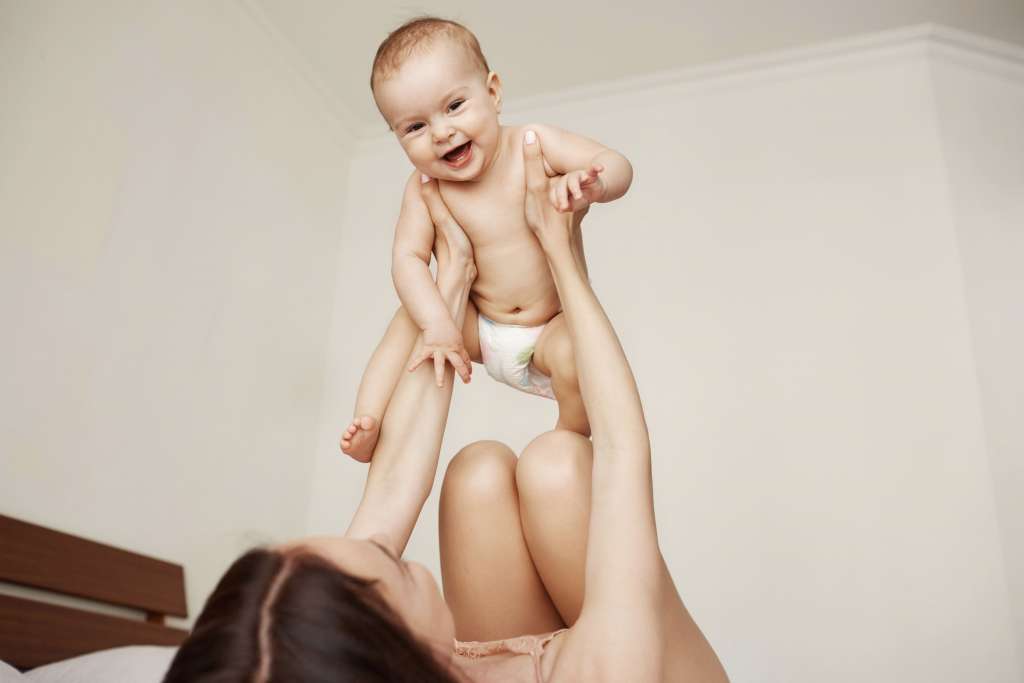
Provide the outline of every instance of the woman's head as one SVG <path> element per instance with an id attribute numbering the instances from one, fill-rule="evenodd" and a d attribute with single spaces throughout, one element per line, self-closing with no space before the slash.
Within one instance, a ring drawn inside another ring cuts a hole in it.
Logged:
<path id="1" fill-rule="evenodd" d="M 454 633 L 451 616 L 429 571 L 419 565 L 398 562 L 382 542 L 339 538 L 316 538 L 274 549 L 256 549 L 245 554 L 229 568 L 209 598 L 190 636 L 176 655 L 164 683 L 190 682 L 349 681 L 456 681 L 450 670 Z"/>

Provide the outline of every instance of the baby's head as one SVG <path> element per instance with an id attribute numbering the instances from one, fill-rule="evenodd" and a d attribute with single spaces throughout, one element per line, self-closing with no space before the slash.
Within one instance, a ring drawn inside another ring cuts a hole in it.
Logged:
<path id="1" fill-rule="evenodd" d="M 500 80 L 489 68 L 475 36 L 463 26 L 455 22 L 431 17 L 423 17 L 406 23 L 391 33 L 379 47 L 373 63 L 371 89 L 378 108 L 414 166 L 429 177 L 452 181 L 466 181 L 478 178 L 494 159 L 500 142 L 500 126 L 498 120 L 502 94 Z"/>

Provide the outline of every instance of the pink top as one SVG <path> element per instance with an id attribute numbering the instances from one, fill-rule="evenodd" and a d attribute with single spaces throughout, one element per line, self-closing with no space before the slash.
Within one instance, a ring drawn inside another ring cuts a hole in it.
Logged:
<path id="1" fill-rule="evenodd" d="M 536 683 L 544 683 L 542 676 L 540 660 L 545 647 L 557 636 L 569 630 L 563 629 L 548 634 L 534 635 L 526 635 L 508 639 L 483 642 L 471 641 L 467 642 L 455 641 L 455 655 L 473 659 L 479 659 L 502 654 L 521 655 L 530 655 L 533 661 Z"/>

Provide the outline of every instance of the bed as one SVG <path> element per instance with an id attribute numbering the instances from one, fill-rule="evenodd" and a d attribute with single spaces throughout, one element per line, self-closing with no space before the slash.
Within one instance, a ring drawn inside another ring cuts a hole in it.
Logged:
<path id="1" fill-rule="evenodd" d="M 105 681 L 159 682 L 174 652 L 187 635 L 187 631 L 164 624 L 167 617 L 187 617 L 183 568 L 178 565 L 9 517 L 0 514 L 0 582 L 32 590 L 29 596 L 0 593 L 0 683 L 11 681 L 91 681 L 98 683 Z M 138 612 L 138 618 L 110 615 L 36 599 L 48 594 L 70 596 Z"/>

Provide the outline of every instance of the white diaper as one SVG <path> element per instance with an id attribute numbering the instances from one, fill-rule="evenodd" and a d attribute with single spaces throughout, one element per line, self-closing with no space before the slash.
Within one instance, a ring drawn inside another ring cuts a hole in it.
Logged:
<path id="1" fill-rule="evenodd" d="M 522 391 L 553 399 L 555 398 L 551 385 L 551 379 L 540 372 L 532 362 L 533 355 L 537 340 L 546 325 L 531 327 L 494 322 L 482 315 L 478 315 L 478 331 L 482 360 L 489 375 L 497 380 Z"/>

